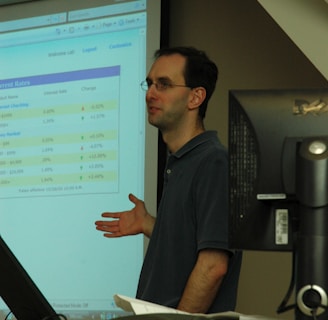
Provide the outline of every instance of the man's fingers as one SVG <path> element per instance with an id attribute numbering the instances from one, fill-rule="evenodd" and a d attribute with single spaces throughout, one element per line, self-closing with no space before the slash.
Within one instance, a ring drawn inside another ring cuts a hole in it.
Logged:
<path id="1" fill-rule="evenodd" d="M 120 218 L 120 213 L 110 212 L 105 212 L 100 216 L 108 218 L 116 218 L 116 219 Z"/>

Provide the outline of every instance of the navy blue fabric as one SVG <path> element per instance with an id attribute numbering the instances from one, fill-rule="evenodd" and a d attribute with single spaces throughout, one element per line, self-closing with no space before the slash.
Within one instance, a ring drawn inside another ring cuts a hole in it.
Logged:
<path id="1" fill-rule="evenodd" d="M 227 152 L 218 139 L 216 132 L 207 130 L 190 141 L 174 154 L 168 155 L 164 176 L 163 192 L 158 211 L 155 226 L 152 234 L 140 277 L 137 294 L 137 298 L 175 308 L 179 302 L 189 276 L 196 262 L 199 250 L 210 248 L 221 249 L 228 251 L 230 256 L 229 271 L 224 280 L 209 313 L 234 310 L 236 301 L 236 294 L 241 262 L 241 254 L 229 250 L 228 245 L 228 159 Z"/>

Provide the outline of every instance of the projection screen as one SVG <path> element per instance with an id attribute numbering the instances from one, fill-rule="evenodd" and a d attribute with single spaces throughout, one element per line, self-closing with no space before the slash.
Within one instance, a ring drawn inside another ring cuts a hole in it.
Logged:
<path id="1" fill-rule="evenodd" d="M 141 235 L 115 239 L 104 238 L 93 226 L 103 211 L 121 211 L 132 207 L 127 194 L 133 193 L 146 201 L 149 211 L 156 210 L 157 131 L 147 125 L 143 90 L 138 85 L 144 79 L 155 49 L 159 48 L 160 16 L 160 0 L 115 1 L 111 0 L 40 0 L 0 7 L 0 234 L 56 311 L 72 315 L 112 318 L 119 312 L 114 303 L 113 295 L 117 293 L 134 297 L 143 257 L 144 240 Z M 9 311 L 4 302 L 0 302 L 0 314 L 6 315 Z"/>

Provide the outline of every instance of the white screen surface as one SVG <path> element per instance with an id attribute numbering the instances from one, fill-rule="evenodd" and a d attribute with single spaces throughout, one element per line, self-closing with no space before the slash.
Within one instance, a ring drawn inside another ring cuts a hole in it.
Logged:
<path id="1" fill-rule="evenodd" d="M 84 312 L 88 313 L 105 312 L 107 317 L 116 310 L 113 300 L 115 292 L 134 297 L 143 257 L 143 236 L 138 236 L 116 239 L 106 239 L 94 228 L 94 221 L 100 219 L 101 212 L 126 210 L 132 206 L 127 197 L 130 192 L 145 199 L 145 166 L 149 170 L 145 161 L 145 142 L 148 138 L 146 129 L 144 95 L 139 85 L 145 77 L 147 66 L 146 52 L 152 54 L 147 28 L 149 24 L 149 9 L 156 1 L 69 1 L 69 8 L 66 1 L 44 0 L 16 6 L 22 16 L 5 21 L 4 17 L 14 9 L 2 7 L 9 11 L 1 16 L 0 33 L 0 233 L 44 295 L 58 312 Z M 36 7 L 41 13 L 36 15 Z"/>

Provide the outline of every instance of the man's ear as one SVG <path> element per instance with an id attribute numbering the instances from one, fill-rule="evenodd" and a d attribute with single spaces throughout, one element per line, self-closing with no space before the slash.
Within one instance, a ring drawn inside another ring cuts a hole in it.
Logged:
<path id="1" fill-rule="evenodd" d="M 191 89 L 189 105 L 189 109 L 195 109 L 199 107 L 202 104 L 206 97 L 206 91 L 204 87 L 197 87 Z"/>

